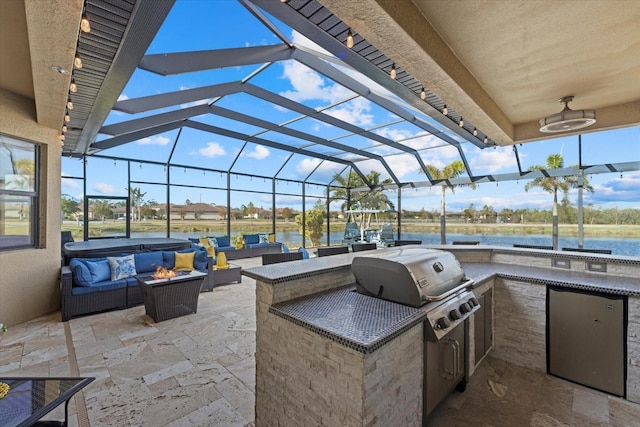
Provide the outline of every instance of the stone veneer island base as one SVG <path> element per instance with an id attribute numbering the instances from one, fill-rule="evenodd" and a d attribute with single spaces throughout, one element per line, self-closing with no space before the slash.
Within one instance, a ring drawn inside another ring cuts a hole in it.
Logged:
<path id="1" fill-rule="evenodd" d="M 242 273 L 256 279 L 257 313 L 256 358 L 256 426 L 294 425 L 387 426 L 422 426 L 423 382 L 423 322 L 425 315 L 420 310 L 365 296 L 352 292 L 353 277 L 350 268 L 354 253 L 250 268 Z M 640 266 L 640 258 L 489 247 L 461 247 L 429 246 L 455 253 L 468 276 L 475 279 L 477 296 L 486 293 L 489 299 L 488 333 L 492 338 L 478 356 L 474 331 L 478 316 L 471 316 L 467 330 L 470 352 L 467 369 L 470 376 L 488 351 L 494 357 L 544 372 L 546 368 L 545 325 L 545 298 L 547 284 L 628 296 L 627 360 L 626 399 L 640 404 Z"/>

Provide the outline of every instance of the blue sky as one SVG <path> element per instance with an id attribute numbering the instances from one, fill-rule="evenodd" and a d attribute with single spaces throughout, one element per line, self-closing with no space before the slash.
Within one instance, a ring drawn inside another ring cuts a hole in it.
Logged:
<path id="1" fill-rule="evenodd" d="M 327 114 L 417 149 L 424 163 L 440 168 L 460 158 L 456 149 L 411 124 L 398 122 L 385 110 L 295 60 L 272 64 L 248 81 L 253 85 L 274 91 L 284 97 L 315 109 L 323 108 Z M 179 0 L 149 48 L 148 54 L 166 53 L 277 44 L 281 41 L 235 0 Z M 223 170 L 231 169 L 236 172 L 269 176 L 276 174 L 283 179 L 302 179 L 309 176 L 312 183 L 326 183 L 337 173 L 344 173 L 344 165 L 298 154 L 291 156 L 288 152 L 192 129 L 183 128 L 171 163 Z M 128 99 L 239 80 L 251 75 L 263 64 L 162 77 L 143 70 L 136 70 L 119 99 Z M 455 194 L 447 193 L 447 207 L 452 210 L 464 209 L 472 202 L 477 208 L 487 204 L 499 211 L 504 207 L 549 209 L 552 196 L 538 190 L 524 191 L 525 180 L 515 182 L 483 183 L 477 189 L 457 188 Z M 425 181 L 414 157 L 359 136 L 344 137 L 344 131 L 316 120 L 308 118 L 291 123 L 288 127 L 338 142 L 383 156 L 401 181 Z M 582 140 L 582 164 L 589 165 L 640 160 L 640 126 L 605 132 L 583 134 Z M 596 193 L 585 195 L 585 203 L 599 207 L 640 208 L 640 171 L 620 173 L 594 174 L 589 179 Z M 88 158 L 87 194 L 93 195 L 125 196 L 127 192 L 127 162 Z M 481 150 L 469 143 L 463 143 L 463 150 L 474 175 L 512 173 L 518 171 L 512 146 Z M 548 154 L 562 153 L 567 167 L 578 163 L 578 136 L 572 136 L 525 144 L 518 148 L 523 169 L 544 164 Z M 225 96 L 214 105 L 276 123 L 284 123 L 295 118 L 300 114 L 244 93 Z M 106 150 L 101 155 L 166 162 L 178 134 L 175 130 Z M 251 202 L 260 207 L 271 208 L 271 180 L 232 177 L 233 188 L 251 191 L 255 193 L 233 192 L 231 204 L 234 208 Z M 172 167 L 172 183 L 225 188 L 227 178 L 222 174 Z M 439 210 L 440 188 L 403 190 L 402 208 L 407 209 Z M 226 205 L 226 194 L 223 190 L 171 187 L 172 203 L 183 203 L 186 199 Z M 134 163 L 130 171 L 132 180 L 142 182 L 165 182 L 166 173 L 163 167 Z M 277 205 L 301 208 L 300 185 L 282 181 L 277 184 L 277 191 L 288 194 L 277 196 Z M 339 154 L 342 159 L 353 160 L 364 173 L 374 170 L 388 176 L 379 162 L 352 155 Z M 147 199 L 166 202 L 166 192 L 163 186 L 139 183 Z M 116 123 L 176 109 L 172 108 L 133 115 L 112 111 L 105 124 Z M 316 50 L 321 50 L 310 41 L 279 22 L 272 20 L 295 43 Z M 62 168 L 64 176 L 75 177 L 82 175 L 82 161 L 64 158 Z M 80 181 L 64 178 L 61 192 L 78 198 L 82 196 Z M 223 127 L 230 124 L 231 120 L 207 113 L 194 119 L 203 123 Z M 303 147 L 308 142 L 266 131 L 261 137 Z M 250 135 L 260 132 L 259 128 L 234 122 L 233 130 Z M 321 195 L 325 187 L 311 184 L 306 190 L 308 195 Z M 337 154 L 335 149 L 315 146 L 312 150 L 329 155 Z M 415 110 L 411 112 L 440 129 L 445 128 Z M 188 108 L 214 101 L 206 99 L 179 107 Z M 392 98 L 385 90 L 374 84 L 373 89 Z M 575 203 L 578 192 L 572 192 L 570 197 Z M 363 81 L 356 73 L 347 70 L 350 75 Z M 391 199 L 396 200 L 396 193 L 389 193 Z"/>

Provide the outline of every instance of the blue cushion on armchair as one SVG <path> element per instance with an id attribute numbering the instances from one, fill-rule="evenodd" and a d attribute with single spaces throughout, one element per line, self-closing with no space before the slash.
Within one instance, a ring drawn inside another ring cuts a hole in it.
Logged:
<path id="1" fill-rule="evenodd" d="M 87 261 L 85 264 L 89 270 L 92 279 L 91 284 L 104 281 L 109 281 L 111 276 L 111 272 L 109 264 L 107 260 L 91 262 L 93 261 Z"/>
<path id="2" fill-rule="evenodd" d="M 217 240 L 218 247 L 223 247 L 230 246 L 230 244 L 229 237 L 225 235 L 226 236 L 222 236 L 216 237 L 216 242 Z"/>
<path id="3" fill-rule="evenodd" d="M 89 287 L 93 282 L 93 278 L 89 269 L 87 263 L 91 262 L 106 261 L 106 258 L 74 258 L 70 260 L 69 266 L 72 272 L 73 285 L 78 286 L 82 286 Z"/>
<path id="4" fill-rule="evenodd" d="M 260 243 L 260 241 L 259 234 L 246 234 L 243 236 L 245 245 L 251 244 L 255 244 Z"/>

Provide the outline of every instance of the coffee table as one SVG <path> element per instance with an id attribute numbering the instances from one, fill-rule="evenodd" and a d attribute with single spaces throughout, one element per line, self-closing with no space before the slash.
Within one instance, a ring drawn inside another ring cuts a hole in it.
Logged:
<path id="1" fill-rule="evenodd" d="M 179 272 L 175 277 L 157 279 L 150 275 L 142 276 L 136 276 L 138 283 L 141 288 L 144 300 L 146 313 L 156 322 L 158 322 L 188 314 L 196 313 L 199 294 L 205 278 L 208 274 L 194 270 L 190 272 Z"/>
<path id="2" fill-rule="evenodd" d="M 227 268 L 220 269 L 214 266 L 210 274 L 209 282 L 207 287 L 202 290 L 211 291 L 215 287 L 219 285 L 234 282 L 240 283 L 242 279 L 241 276 L 241 267 L 237 265 L 233 264 L 227 264 L 230 266 Z"/>
<path id="3" fill-rule="evenodd" d="M 65 406 L 65 421 L 58 424 L 62 426 L 68 426 L 68 404 L 70 399 L 79 391 L 96 378 L 90 377 L 9 377 L 0 378 L 0 382 L 8 384 L 10 389 L 7 395 L 0 400 L 0 427 L 25 427 L 30 426 L 64 402 Z"/>

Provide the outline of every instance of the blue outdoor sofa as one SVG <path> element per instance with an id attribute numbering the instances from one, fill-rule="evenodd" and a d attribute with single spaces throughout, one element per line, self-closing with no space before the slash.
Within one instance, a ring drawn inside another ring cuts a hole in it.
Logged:
<path id="1" fill-rule="evenodd" d="M 216 253 L 221 252 L 225 253 L 227 260 L 231 260 L 243 258 L 255 257 L 259 257 L 264 254 L 277 253 L 282 253 L 282 243 L 275 241 L 275 233 L 264 234 L 262 233 L 257 233 L 253 234 L 243 234 L 243 247 L 238 249 L 232 245 L 228 236 L 207 237 L 214 248 Z M 200 238 L 189 238 L 195 244 L 200 244 Z"/>
<path id="2" fill-rule="evenodd" d="M 116 309 L 123 309 L 143 304 L 143 294 L 134 275 L 117 280 L 111 280 L 111 270 L 107 257 L 103 256 L 72 258 L 67 266 L 63 266 L 61 272 L 61 303 L 62 321 L 66 321 L 75 316 Z M 167 250 L 161 250 L 124 254 L 120 255 L 133 255 L 136 276 L 153 273 L 159 266 L 170 269 L 175 266 L 176 254 L 195 252 L 193 260 L 193 267 L 197 270 L 208 274 L 204 281 L 201 291 L 212 290 L 213 278 L 211 271 L 215 264 L 204 248 L 194 247 L 175 251 Z"/>

